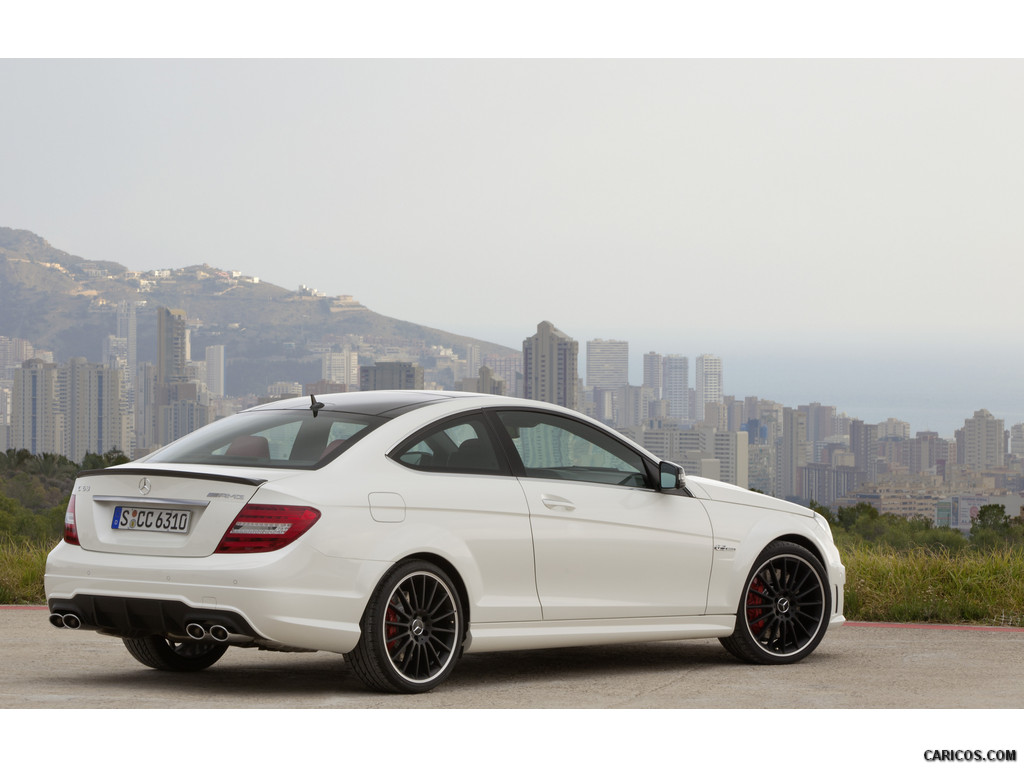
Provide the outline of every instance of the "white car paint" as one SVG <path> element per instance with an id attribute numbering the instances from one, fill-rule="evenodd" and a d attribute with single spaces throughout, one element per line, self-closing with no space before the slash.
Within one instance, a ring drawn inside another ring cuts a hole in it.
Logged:
<path id="1" fill-rule="evenodd" d="M 685 479 L 688 496 L 658 490 L 537 477 L 422 471 L 387 456 L 428 424 L 480 409 L 535 409 L 565 415 L 607 433 L 609 429 L 577 413 L 520 399 L 443 393 L 413 393 L 433 402 L 389 419 L 321 469 L 278 469 L 139 461 L 79 478 L 74 496 L 79 545 L 61 542 L 47 558 L 46 595 L 54 610 L 93 597 L 181 603 L 187 610 L 219 612 L 241 616 L 255 634 L 251 643 L 265 647 L 352 652 L 360 642 L 362 620 L 376 588 L 396 564 L 412 557 L 441 564 L 464 591 L 467 652 L 732 635 L 737 623 L 737 610 L 752 566 L 770 541 L 799 540 L 824 565 L 832 605 L 825 623 L 841 626 L 845 572 L 824 519 L 806 508 L 696 476 Z M 281 550 L 257 553 L 213 553 L 237 513 L 249 504 L 309 505 L 322 514 L 310 530 Z M 118 503 L 193 509 L 189 534 L 112 530 L 109 523 Z M 321 397 L 328 411 L 370 399 L 364 394 Z M 616 433 L 615 438 L 656 467 L 659 459 Z M 308 409 L 308 401 L 290 401 L 270 408 Z"/>

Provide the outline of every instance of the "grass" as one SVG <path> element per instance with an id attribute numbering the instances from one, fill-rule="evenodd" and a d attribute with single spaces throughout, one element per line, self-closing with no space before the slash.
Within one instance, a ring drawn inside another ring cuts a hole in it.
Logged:
<path id="1" fill-rule="evenodd" d="M 56 543 L 22 543 L 6 538 L 0 540 L 0 605 L 45 605 L 43 582 L 47 554 Z"/>
<path id="2" fill-rule="evenodd" d="M 1024 551 L 1017 549 L 982 551 L 967 549 L 954 553 L 921 549 L 899 552 L 883 547 L 862 545 L 844 549 L 842 556 L 847 569 L 845 614 L 848 620 L 993 625 L 1020 625 L 1024 619 Z"/>
<path id="3" fill-rule="evenodd" d="M 1021 626 L 1024 622 L 1024 551 L 1018 548 L 982 552 L 967 548 L 955 553 L 922 549 L 899 551 L 879 545 L 860 544 L 843 547 L 842 557 L 847 569 L 845 596 L 845 614 L 848 620 L 923 623 L 1001 625 Z M 0 538 L 0 604 L 40 605 L 45 603 L 43 584 L 46 556 L 54 544 L 24 543 Z"/>

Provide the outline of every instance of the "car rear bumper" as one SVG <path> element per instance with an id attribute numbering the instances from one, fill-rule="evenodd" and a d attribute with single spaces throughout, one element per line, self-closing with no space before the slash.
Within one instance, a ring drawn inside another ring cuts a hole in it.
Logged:
<path id="1" fill-rule="evenodd" d="M 330 557 L 300 544 L 266 554 L 223 554 L 200 558 L 184 558 L 96 553 L 61 542 L 47 558 L 45 585 L 48 604 L 54 612 L 79 610 L 83 627 L 125 636 L 143 634 L 182 635 L 191 619 L 203 624 L 219 622 L 233 634 L 254 637 L 257 645 L 349 653 L 355 646 L 360 636 L 359 622 L 371 591 L 392 563 Z"/>

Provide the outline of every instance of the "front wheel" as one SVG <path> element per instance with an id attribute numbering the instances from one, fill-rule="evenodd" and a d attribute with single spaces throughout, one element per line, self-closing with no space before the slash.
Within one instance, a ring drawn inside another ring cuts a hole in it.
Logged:
<path id="1" fill-rule="evenodd" d="M 165 671 L 188 672 L 200 671 L 212 665 L 222 657 L 227 649 L 227 645 L 205 642 L 174 642 L 156 635 L 139 638 L 122 638 L 125 646 L 131 655 L 139 662 L 152 668 Z"/>
<path id="2" fill-rule="evenodd" d="M 723 646 L 731 653 L 743 661 L 762 664 L 784 664 L 799 661 L 811 653 L 824 637 L 831 608 L 831 597 L 825 570 L 819 560 L 805 547 L 790 542 L 776 541 L 766 547 L 759 556 L 749 574 L 739 603 L 735 631 L 730 637 L 720 639 Z"/>
<path id="3" fill-rule="evenodd" d="M 465 631 L 460 602 L 454 584 L 442 569 L 427 561 L 408 561 L 397 566 L 384 578 L 374 591 L 361 622 L 361 637 L 355 649 L 346 656 L 354 671 L 364 684 L 375 690 L 404 693 L 425 692 L 439 685 L 452 671 L 458 658 Z"/>

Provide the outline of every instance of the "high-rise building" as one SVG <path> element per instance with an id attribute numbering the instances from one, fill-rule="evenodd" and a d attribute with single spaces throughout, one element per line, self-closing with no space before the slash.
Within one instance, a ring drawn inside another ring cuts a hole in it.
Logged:
<path id="1" fill-rule="evenodd" d="M 745 489 L 749 487 L 749 448 L 747 432 L 729 431 L 722 431 L 714 433 L 711 445 L 714 457 L 720 462 L 720 479 Z"/>
<path id="2" fill-rule="evenodd" d="M 505 394 L 517 397 L 524 397 L 523 370 L 523 358 L 521 353 L 514 353 L 506 356 L 488 355 L 483 358 L 483 362 L 492 372 L 495 378 L 503 380 L 505 384 Z"/>
<path id="3" fill-rule="evenodd" d="M 145 440 L 156 440 L 147 447 L 152 449 L 169 443 L 208 423 L 212 416 L 209 392 L 204 381 L 193 378 L 190 363 L 190 344 L 186 313 L 182 310 L 161 307 L 157 310 L 158 320 L 158 343 L 156 400 L 146 417 L 147 423 L 139 429 L 145 433 Z M 140 440 L 139 451 L 144 446 Z"/>
<path id="4" fill-rule="evenodd" d="M 337 351 L 330 349 L 321 354 L 321 376 L 325 381 L 343 383 L 350 389 L 354 389 L 359 386 L 359 374 L 358 353 L 347 347 Z"/>
<path id="5" fill-rule="evenodd" d="M 671 354 L 665 356 L 663 360 L 663 395 L 669 404 L 669 417 L 683 422 L 689 419 L 690 410 L 689 403 L 689 362 L 687 357 L 679 354 Z"/>
<path id="6" fill-rule="evenodd" d="M 850 449 L 855 458 L 855 469 L 865 472 L 867 482 L 873 482 L 877 477 L 878 425 L 870 425 L 858 419 L 854 419 L 850 425 Z"/>
<path id="7" fill-rule="evenodd" d="M 996 419 L 988 410 L 982 409 L 975 412 L 972 418 L 965 419 L 964 427 L 956 433 L 958 463 L 976 470 L 986 470 L 1004 467 L 1005 463 L 1007 439 L 1003 419 Z"/>
<path id="8" fill-rule="evenodd" d="M 47 363 L 37 359 L 32 359 L 23 362 L 20 368 L 15 371 L 13 381 L 11 424 L 9 439 L 10 447 L 27 449 L 34 455 L 45 453 L 64 454 L 64 419 L 58 408 L 58 366 L 53 363 Z"/>
<path id="9" fill-rule="evenodd" d="M 1010 447 L 1010 451 L 1013 455 L 1024 457 L 1024 424 L 1016 424 L 1011 427 Z"/>
<path id="10" fill-rule="evenodd" d="M 643 375 L 642 386 L 650 390 L 653 399 L 659 400 L 664 398 L 664 360 L 661 354 L 652 351 L 645 354 L 643 358 Z"/>
<path id="11" fill-rule="evenodd" d="M 500 377 L 496 377 L 491 369 L 486 366 L 479 366 L 477 377 L 464 378 L 458 388 L 466 392 L 475 392 L 484 394 L 505 395 L 506 393 L 505 383 Z"/>
<path id="12" fill-rule="evenodd" d="M 696 358 L 695 382 L 696 386 L 696 410 L 695 417 L 697 421 L 702 421 L 704 417 L 704 408 L 707 403 L 718 403 L 723 401 L 722 360 L 713 354 L 702 354 Z"/>
<path id="13" fill-rule="evenodd" d="M 138 372 L 136 302 L 128 301 L 123 301 L 118 304 L 117 317 L 116 337 L 124 339 L 125 360 L 128 377 L 126 383 L 126 390 L 133 393 Z"/>
<path id="14" fill-rule="evenodd" d="M 807 439 L 812 443 L 821 443 L 834 434 L 834 426 L 837 409 L 833 406 L 825 406 L 817 402 L 799 406 L 799 410 L 807 415 Z"/>
<path id="15" fill-rule="evenodd" d="M 423 389 L 424 383 L 424 372 L 422 367 L 415 363 L 403 362 L 378 362 L 372 366 L 365 366 L 360 369 L 360 389 L 365 391 L 370 390 Z"/>
<path id="16" fill-rule="evenodd" d="M 130 450 L 129 423 L 128 415 L 122 407 L 122 372 L 120 368 L 89 362 L 84 358 L 73 358 L 58 369 L 58 389 L 59 407 L 65 421 L 65 439 L 62 454 L 79 463 L 87 453 L 101 454 L 116 448 L 127 454 Z"/>
<path id="17" fill-rule="evenodd" d="M 803 498 L 802 475 L 800 468 L 808 464 L 807 414 L 796 409 L 785 408 L 783 412 L 783 432 L 780 456 L 781 463 L 780 482 L 780 490 L 783 498 Z"/>
<path id="18" fill-rule="evenodd" d="M 212 345 L 205 348 L 205 362 L 206 386 L 211 395 L 221 397 L 225 396 L 225 345 Z"/>
<path id="19" fill-rule="evenodd" d="M 586 385 L 595 388 L 612 389 L 628 386 L 628 341 L 595 339 L 587 342 Z"/>
<path id="20" fill-rule="evenodd" d="M 159 382 L 164 385 L 188 380 L 187 372 L 188 352 L 188 339 L 187 316 L 184 310 L 162 307 L 157 310 L 158 314 L 158 349 L 157 372 Z"/>
<path id="21" fill-rule="evenodd" d="M 524 393 L 525 398 L 556 404 L 579 411 L 578 360 L 578 342 L 556 328 L 547 320 L 538 324 L 536 334 L 523 341 Z"/>

